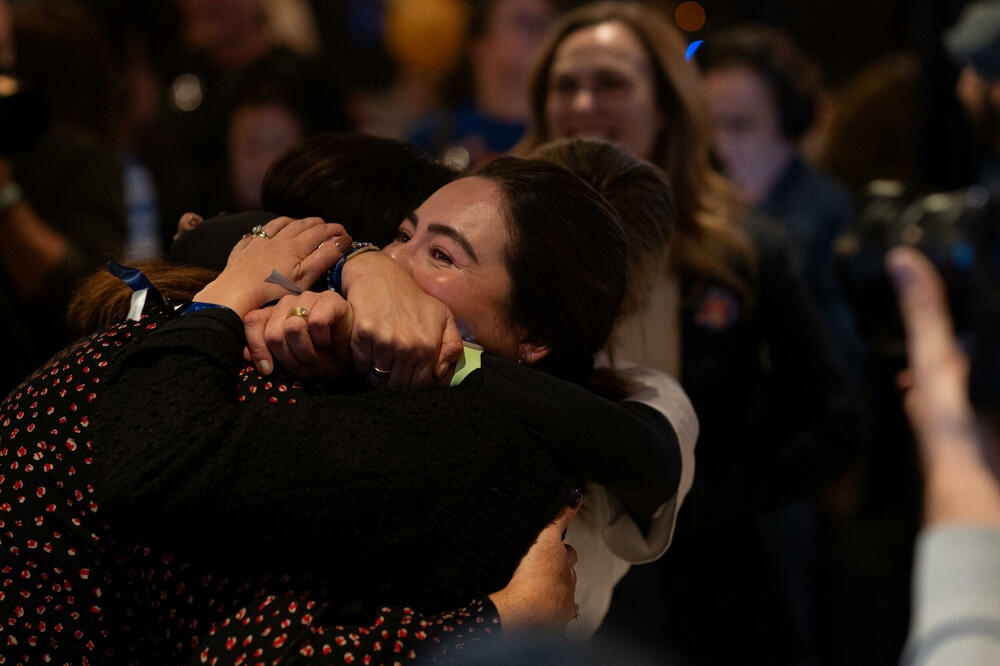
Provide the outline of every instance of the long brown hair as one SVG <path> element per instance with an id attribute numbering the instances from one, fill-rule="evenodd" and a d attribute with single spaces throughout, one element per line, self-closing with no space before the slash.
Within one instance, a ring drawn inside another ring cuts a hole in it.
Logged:
<path id="1" fill-rule="evenodd" d="M 123 281 L 102 270 L 80 281 L 69 304 L 67 312 L 67 322 L 73 337 L 81 337 L 112 325 L 125 319 L 129 311 L 133 291 Z M 202 268 L 176 265 L 163 261 L 134 262 L 131 267 L 141 270 L 165 298 L 176 303 L 188 302 L 206 285 L 218 276 L 218 271 Z"/>
<path id="2" fill-rule="evenodd" d="M 552 138 L 545 114 L 551 70 L 559 46 L 570 34 L 585 28 L 609 22 L 621 23 L 630 29 L 645 47 L 651 63 L 658 106 L 667 121 L 650 154 L 642 156 L 663 169 L 673 189 L 678 216 L 675 232 L 668 256 L 668 266 L 688 283 L 718 282 L 733 288 L 749 306 L 753 301 L 756 260 L 752 243 L 735 221 L 739 208 L 731 187 L 709 164 L 710 134 L 709 115 L 698 71 L 686 60 L 684 43 L 680 34 L 660 12 L 637 3 L 625 2 L 603 2 L 582 7 L 567 13 L 550 32 L 533 75 L 530 87 L 532 119 L 525 137 L 515 150 L 519 154 L 526 153 Z"/>
<path id="3" fill-rule="evenodd" d="M 625 295 L 618 316 L 619 320 L 642 311 L 646 308 L 653 283 L 666 258 L 676 219 L 676 215 L 671 188 L 662 170 L 650 163 L 636 157 L 624 147 L 602 140 L 571 138 L 547 142 L 532 150 L 528 157 L 555 163 L 569 170 L 589 184 L 611 204 L 621 217 L 626 243 L 627 274 Z"/>

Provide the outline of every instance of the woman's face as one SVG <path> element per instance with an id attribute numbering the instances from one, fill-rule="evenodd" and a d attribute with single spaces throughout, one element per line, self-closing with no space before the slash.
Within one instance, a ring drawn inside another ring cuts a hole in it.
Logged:
<path id="1" fill-rule="evenodd" d="M 663 119 L 657 105 L 651 64 L 645 48 L 636 35 L 621 22 L 607 22 L 578 30 L 567 36 L 557 48 L 549 76 L 545 115 L 551 138 L 586 137 L 605 139 L 622 145 L 644 159 L 651 159 L 656 139 L 663 126 Z"/>
<path id="2" fill-rule="evenodd" d="M 385 253 L 402 265 L 422 290 L 441 301 L 452 311 L 463 337 L 481 344 L 489 351 L 511 358 L 516 358 L 521 337 L 509 320 L 507 304 L 511 289 L 511 281 L 505 259 L 509 236 L 509 227 L 503 211 L 503 192 L 491 180 L 469 176 L 449 184 L 437 191 L 401 224 L 395 241 L 385 248 Z"/>

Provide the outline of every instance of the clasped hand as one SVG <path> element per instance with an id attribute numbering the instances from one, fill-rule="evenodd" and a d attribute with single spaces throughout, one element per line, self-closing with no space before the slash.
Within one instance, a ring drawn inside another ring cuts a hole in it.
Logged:
<path id="1" fill-rule="evenodd" d="M 243 312 L 247 344 L 245 359 L 254 363 L 263 375 L 271 374 L 276 364 L 297 377 L 313 379 L 336 377 L 352 366 L 378 388 L 424 387 L 448 384 L 463 344 L 452 313 L 440 301 L 424 293 L 391 258 L 372 251 L 346 262 L 342 276 L 346 300 L 334 292 L 309 292 L 284 296 L 275 306 Z M 324 250 L 324 243 L 305 256 L 298 256 L 306 246 L 295 241 L 302 232 L 293 220 L 272 231 L 278 219 L 264 226 L 272 239 L 244 239 L 233 251 L 225 270 L 217 281 L 246 288 L 251 280 L 259 282 L 278 252 L 298 257 L 292 275 L 286 275 L 304 290 L 302 275 L 315 279 L 340 258 L 347 245 L 338 237 L 336 251 Z M 318 263 L 311 255 L 323 253 Z"/>

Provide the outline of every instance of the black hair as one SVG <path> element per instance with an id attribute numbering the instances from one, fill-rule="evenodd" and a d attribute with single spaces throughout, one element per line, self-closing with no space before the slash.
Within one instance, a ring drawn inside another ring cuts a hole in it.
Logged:
<path id="1" fill-rule="evenodd" d="M 603 348 L 610 334 L 625 291 L 626 275 L 625 241 L 620 217 L 611 205 L 592 187 L 566 169 L 548 162 L 504 157 L 489 163 L 471 174 L 490 180 L 502 190 L 510 231 L 506 263 L 513 282 L 508 303 L 510 320 L 550 347 L 550 353 L 534 367 L 572 381 L 585 382 L 593 372 L 593 356 Z"/>
<path id="2" fill-rule="evenodd" d="M 705 73 L 737 65 L 747 67 L 763 78 L 770 88 L 781 118 L 782 133 L 789 139 L 798 140 L 814 121 L 819 90 L 818 69 L 784 33 L 768 26 L 748 25 L 721 32 L 706 39 L 696 57 Z"/>
<path id="3" fill-rule="evenodd" d="M 413 146 L 398 140 L 353 133 L 328 133 L 310 137 L 293 146 L 270 166 L 262 184 L 262 205 L 266 210 L 293 217 L 319 216 L 328 221 L 342 224 L 355 239 L 371 242 L 381 247 L 392 241 L 402 220 L 435 191 L 453 180 L 457 175 L 454 170 L 430 158 Z"/>

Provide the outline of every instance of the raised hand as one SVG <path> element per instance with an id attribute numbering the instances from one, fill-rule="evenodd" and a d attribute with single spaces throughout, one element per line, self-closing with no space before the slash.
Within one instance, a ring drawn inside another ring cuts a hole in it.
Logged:
<path id="1" fill-rule="evenodd" d="M 377 252 L 370 252 L 344 263 L 343 291 L 354 312 L 354 329 L 352 335 L 351 348 L 355 369 L 367 375 L 374 386 L 393 388 L 447 385 L 455 364 L 462 352 L 462 340 L 451 311 L 439 301 L 420 290 L 409 275 L 390 258 Z"/>
<path id="2" fill-rule="evenodd" d="M 308 289 L 325 270 L 336 263 L 350 246 L 350 238 L 340 224 L 328 224 L 319 218 L 294 219 L 282 216 L 248 232 L 236 245 L 231 252 L 225 268 L 217 278 L 196 295 L 195 300 L 226 306 L 242 317 L 252 310 L 287 293 L 283 287 L 266 282 L 274 270 L 291 281 L 301 290 Z"/>

